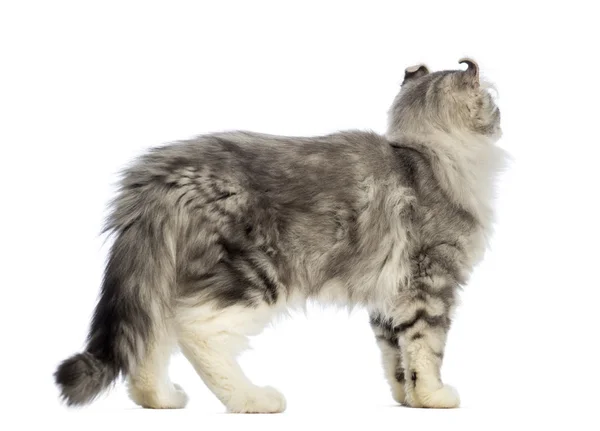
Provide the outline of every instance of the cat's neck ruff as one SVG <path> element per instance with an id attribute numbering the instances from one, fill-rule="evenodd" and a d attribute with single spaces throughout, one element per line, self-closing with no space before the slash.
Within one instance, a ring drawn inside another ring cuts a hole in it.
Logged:
<path id="1" fill-rule="evenodd" d="M 457 131 L 452 133 L 435 132 L 426 134 L 420 134 L 402 133 L 388 134 L 389 139 L 402 145 L 411 147 L 423 153 L 430 161 L 435 177 L 447 194 L 455 203 L 471 213 L 489 234 L 493 223 L 493 211 L 492 207 L 495 181 L 498 174 L 502 169 L 507 158 L 505 151 L 494 144 L 500 136 L 487 137 L 482 135 Z"/>

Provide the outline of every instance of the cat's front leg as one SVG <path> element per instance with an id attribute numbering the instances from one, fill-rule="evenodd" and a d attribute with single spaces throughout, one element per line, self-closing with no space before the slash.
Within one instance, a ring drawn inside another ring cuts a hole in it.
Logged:
<path id="1" fill-rule="evenodd" d="M 405 374 L 402 365 L 402 358 L 397 334 L 390 320 L 384 318 L 380 313 L 370 313 L 370 323 L 374 333 L 381 352 L 382 361 L 385 377 L 390 387 L 393 399 L 401 404 L 405 404 L 406 400 L 405 385 Z"/>
<path id="2" fill-rule="evenodd" d="M 460 401 L 458 394 L 454 388 L 442 382 L 440 371 L 448 332 L 450 325 L 450 317 L 455 300 L 455 296 L 459 283 L 458 271 L 448 258 L 447 250 L 441 249 L 416 258 L 414 277 L 410 287 L 403 293 L 402 301 L 393 315 L 394 329 L 401 353 L 401 363 L 404 371 L 405 383 L 406 404 L 413 407 L 446 408 L 459 407 Z"/>
<path id="3" fill-rule="evenodd" d="M 460 400 L 457 392 L 453 387 L 442 382 L 440 370 L 441 368 L 446 336 L 446 329 L 441 321 L 432 316 L 419 313 L 407 323 L 418 320 L 422 321 L 411 326 L 411 330 L 405 330 L 400 325 L 399 334 L 399 342 L 402 354 L 402 363 L 405 379 L 405 404 L 414 407 L 443 408 L 454 408 L 459 406 Z"/>

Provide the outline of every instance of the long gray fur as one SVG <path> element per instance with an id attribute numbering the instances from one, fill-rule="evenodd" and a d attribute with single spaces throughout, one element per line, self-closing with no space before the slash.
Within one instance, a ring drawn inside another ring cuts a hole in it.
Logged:
<path id="1" fill-rule="evenodd" d="M 401 385 L 416 385 L 418 360 L 404 356 L 401 348 L 428 338 L 427 328 L 448 330 L 458 287 L 466 283 L 473 266 L 482 258 L 485 242 L 491 230 L 491 200 L 487 185 L 470 185 L 472 156 L 482 147 L 480 157 L 499 158 L 492 143 L 499 137 L 499 112 L 479 78 L 476 65 L 468 64 L 469 69 L 431 73 L 425 68 L 407 70 L 404 84 L 390 111 L 389 131 L 384 135 L 360 131 L 348 131 L 315 138 L 285 137 L 246 132 L 233 132 L 208 135 L 150 150 L 126 169 L 105 230 L 114 236 L 100 298 L 94 315 L 85 352 L 63 361 L 54 376 L 68 405 L 88 404 L 121 374 L 127 374 L 143 360 L 148 345 L 167 318 L 178 312 L 179 304 L 256 307 L 266 304 L 274 307 L 295 297 L 310 298 L 334 297 L 336 303 L 367 306 L 377 338 L 393 350 L 395 378 Z M 413 405 L 428 404 L 416 388 L 415 394 L 399 401 Z M 486 159 L 487 167 L 481 182 L 493 182 L 494 162 Z"/>

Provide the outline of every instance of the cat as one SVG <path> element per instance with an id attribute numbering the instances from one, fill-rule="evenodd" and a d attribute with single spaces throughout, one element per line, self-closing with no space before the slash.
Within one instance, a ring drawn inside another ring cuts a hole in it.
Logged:
<path id="1" fill-rule="evenodd" d="M 167 371 L 170 355 L 178 346 L 204 382 L 230 412 L 282 412 L 287 405 L 284 396 L 272 387 L 257 387 L 244 374 L 235 358 L 247 345 L 247 336 L 258 334 L 276 314 L 312 299 L 334 304 L 366 307 L 382 355 L 385 374 L 396 402 L 412 407 L 451 408 L 459 406 L 459 397 L 454 388 L 441 382 L 440 372 L 446 339 L 460 286 L 465 285 L 474 266 L 483 258 L 492 230 L 494 185 L 505 155 L 496 144 L 501 135 L 500 112 L 474 60 L 462 59 L 467 69 L 432 72 L 423 64 L 407 68 L 401 87 L 389 111 L 388 129 L 385 135 L 362 131 L 346 131 L 320 137 L 287 137 L 237 131 L 207 135 L 150 150 L 125 170 L 105 228 L 114 238 L 106 266 L 100 298 L 95 310 L 85 350 L 61 363 L 54 375 L 64 401 L 73 407 L 91 402 L 120 376 L 127 376 L 130 398 L 145 408 L 184 408 L 188 399 L 183 389 L 170 381 Z"/>

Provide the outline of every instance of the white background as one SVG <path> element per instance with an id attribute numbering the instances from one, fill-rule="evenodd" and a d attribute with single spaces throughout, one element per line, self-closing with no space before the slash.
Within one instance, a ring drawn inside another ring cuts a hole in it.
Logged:
<path id="1" fill-rule="evenodd" d="M 220 2 L 2 1 L 0 8 L 1 282 L 1 423 L 17 419 L 21 428 L 29 421 L 70 429 L 102 429 L 123 426 L 198 429 L 259 429 L 449 427 L 483 429 L 570 423 L 576 430 L 597 426 L 598 385 L 599 220 L 598 129 L 599 115 L 597 15 L 589 2 L 570 1 L 560 6 L 550 2 L 410 2 Z M 457 60 L 464 55 L 472 56 L 499 89 L 504 133 L 500 144 L 515 157 L 499 188 L 497 233 L 492 249 L 467 288 L 449 339 L 443 376 L 460 391 L 464 407 L 454 411 L 415 410 L 395 406 L 382 375 L 378 351 L 363 311 L 347 312 L 311 307 L 307 316 L 296 314 L 253 340 L 254 350 L 242 356 L 244 368 L 257 383 L 275 385 L 288 397 L 288 411 L 282 415 L 240 416 L 219 414 L 225 411 L 180 355 L 173 360 L 171 375 L 192 397 L 185 411 L 146 411 L 135 408 L 119 382 L 114 391 L 88 408 L 72 411 L 60 406 L 51 375 L 59 361 L 81 349 L 99 288 L 107 247 L 99 233 L 118 170 L 147 147 L 212 131 L 242 129 L 285 135 L 318 135 L 352 127 L 385 132 L 387 110 L 409 65 L 425 61 L 434 70 L 458 67 Z"/>

